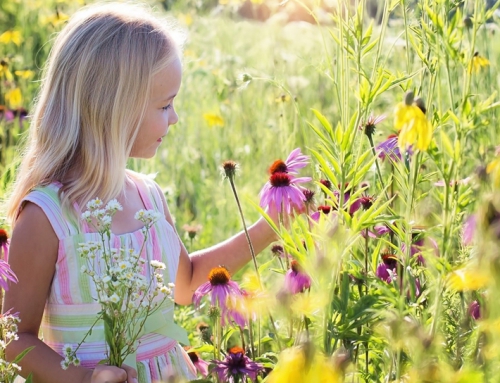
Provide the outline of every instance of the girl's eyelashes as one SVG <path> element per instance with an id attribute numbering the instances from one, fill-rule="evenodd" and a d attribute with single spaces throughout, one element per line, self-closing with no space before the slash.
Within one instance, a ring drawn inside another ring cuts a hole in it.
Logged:
<path id="1" fill-rule="evenodd" d="M 167 110 L 171 108 L 171 104 L 168 105 L 161 108 L 164 110 Z"/>

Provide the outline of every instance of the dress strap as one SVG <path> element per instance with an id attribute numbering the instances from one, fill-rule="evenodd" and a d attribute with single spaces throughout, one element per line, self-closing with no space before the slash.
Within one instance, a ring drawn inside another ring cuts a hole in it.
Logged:
<path id="1" fill-rule="evenodd" d="M 70 214 L 64 214 L 61 205 L 59 194 L 60 185 L 56 183 L 52 183 L 52 184 L 35 188 L 27 195 L 22 199 L 20 211 L 26 202 L 34 203 L 42 209 L 51 224 L 53 229 L 59 240 L 79 233 L 78 217 L 71 217 Z"/>
<path id="2" fill-rule="evenodd" d="M 163 205 L 156 184 L 154 181 L 147 177 L 142 177 L 139 179 L 133 179 L 138 189 L 140 195 L 143 201 L 144 205 L 147 209 L 151 209 L 162 213 L 164 212 Z"/>

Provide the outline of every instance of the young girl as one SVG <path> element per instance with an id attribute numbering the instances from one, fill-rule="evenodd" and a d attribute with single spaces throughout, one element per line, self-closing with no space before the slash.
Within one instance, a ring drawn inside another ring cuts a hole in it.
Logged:
<path id="1" fill-rule="evenodd" d="M 52 49 L 31 123 L 30 138 L 8 206 L 8 214 L 13 226 L 9 262 L 20 282 L 10 285 L 3 307 L 20 313 L 19 340 L 9 345 L 8 357 L 12 359 L 24 349 L 34 346 L 21 363 L 23 376 L 33 375 L 35 383 L 132 382 L 148 383 L 175 375 L 189 380 L 196 377 L 195 370 L 177 340 L 184 338 L 178 330 L 168 337 L 155 333 L 143 335 L 137 350 L 136 365 L 117 367 L 97 365 L 107 355 L 104 338 L 83 343 L 78 353 L 82 365 L 62 370 L 61 365 L 64 343 L 78 344 L 78 334 L 89 329 L 101 308 L 93 299 L 91 279 L 80 271 L 76 249 L 79 243 L 98 238 L 80 218 L 87 202 L 97 197 L 105 201 L 116 198 L 124 208 L 113 217 L 111 240 L 125 247 L 139 249 L 142 242 L 141 223 L 133 218 L 139 209 L 154 209 L 164 214 L 151 230 L 146 247 L 152 250 L 145 257 L 157 257 L 166 264 L 165 283 L 175 282 L 175 302 L 190 305 L 194 290 L 205 281 L 211 268 L 223 264 L 234 273 L 252 258 L 243 232 L 214 247 L 188 255 L 176 232 L 165 200 L 158 186 L 148 178 L 126 170 L 127 158 L 153 158 L 169 128 L 179 120 L 173 105 L 181 83 L 181 65 L 179 49 L 165 25 L 142 8 L 121 3 L 89 7 L 76 13 L 58 36 Z M 249 229 L 256 252 L 260 252 L 276 238 L 272 230 L 262 218 Z M 163 310 L 165 321 L 173 326 L 173 303 Z"/>

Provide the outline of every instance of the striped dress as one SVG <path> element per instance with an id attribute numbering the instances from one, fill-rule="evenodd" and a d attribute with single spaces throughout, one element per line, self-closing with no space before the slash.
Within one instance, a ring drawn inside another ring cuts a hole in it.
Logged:
<path id="1" fill-rule="evenodd" d="M 80 271 L 86 260 L 79 256 L 76 250 L 81 242 L 100 240 L 99 235 L 90 231 L 85 223 L 74 221 L 63 216 L 58 192 L 60 184 L 55 183 L 34 189 L 23 199 L 37 205 L 43 210 L 50 222 L 59 240 L 58 256 L 50 292 L 46 305 L 41 325 L 41 335 L 44 342 L 62 356 L 64 344 L 77 345 L 94 322 L 101 308 L 96 301 L 95 285 L 88 275 Z M 160 328 L 153 326 L 139 340 L 135 359 L 139 383 L 151 383 L 159 381 L 167 381 L 169 377 L 175 376 L 189 380 L 196 378 L 196 369 L 179 342 L 188 343 L 186 332 L 173 322 L 174 303 L 167 299 L 156 315 L 156 322 L 161 324 Z M 162 212 L 162 217 L 151 228 L 141 256 L 148 261 L 152 259 L 165 263 L 164 283 L 174 282 L 179 263 L 180 245 L 176 232 L 164 217 L 162 201 L 154 181 L 142 176 L 140 180 L 134 180 L 146 209 L 152 209 Z M 94 327 L 92 333 L 76 353 L 84 367 L 94 368 L 98 362 L 106 358 L 106 346 L 104 340 L 104 326 L 101 320 Z M 111 234 L 111 243 L 115 248 L 134 249 L 139 252 L 145 237 L 140 229 L 134 232 L 118 235 Z"/>

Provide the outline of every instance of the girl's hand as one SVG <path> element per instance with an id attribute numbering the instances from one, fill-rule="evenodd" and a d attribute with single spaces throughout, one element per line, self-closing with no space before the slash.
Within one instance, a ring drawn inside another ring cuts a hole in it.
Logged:
<path id="1" fill-rule="evenodd" d="M 129 366 L 125 364 L 120 368 L 113 366 L 98 365 L 95 369 L 88 374 L 90 379 L 87 379 L 83 382 L 96 383 L 137 383 L 137 374 L 136 370 Z"/>

